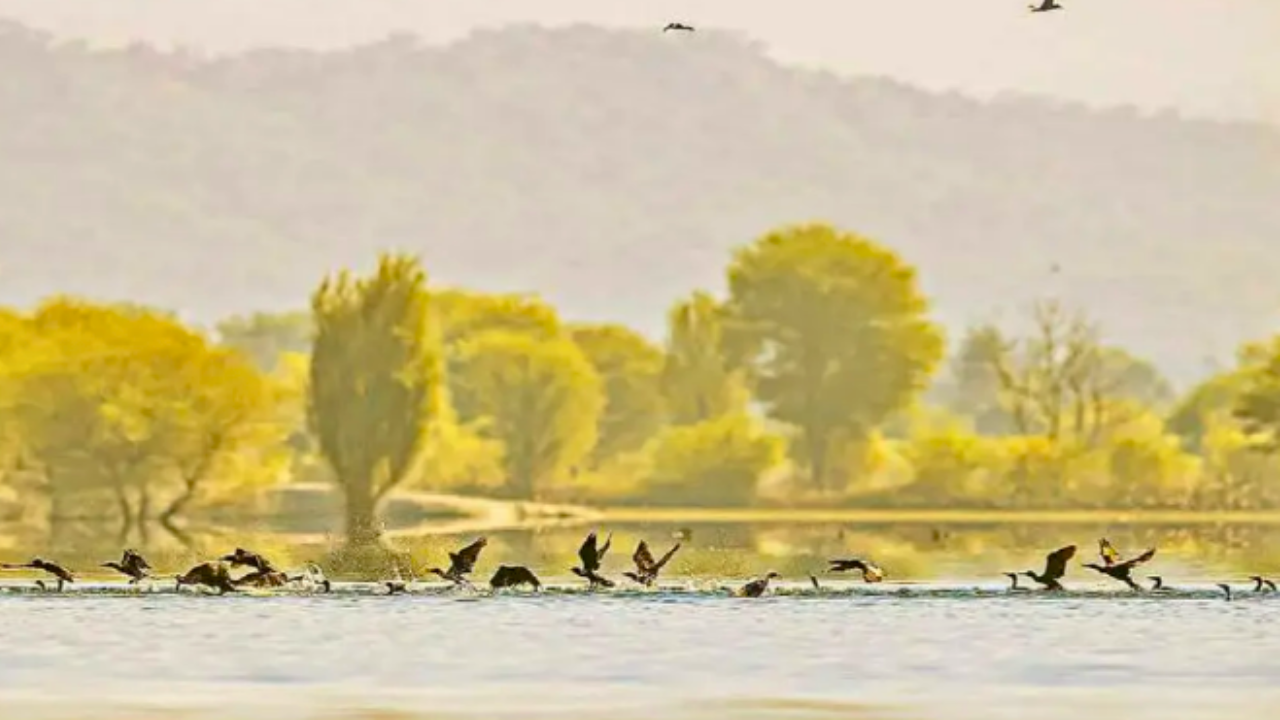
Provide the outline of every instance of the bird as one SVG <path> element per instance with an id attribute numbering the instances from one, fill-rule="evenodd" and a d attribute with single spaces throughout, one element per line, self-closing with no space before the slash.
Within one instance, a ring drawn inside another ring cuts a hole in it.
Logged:
<path id="1" fill-rule="evenodd" d="M 761 578 L 750 581 L 739 590 L 739 595 L 743 597 L 757 598 L 763 595 L 768 588 L 770 580 L 781 577 L 777 572 L 771 571 Z"/>
<path id="2" fill-rule="evenodd" d="M 1162 576 L 1149 576 L 1148 579 L 1152 580 L 1153 584 L 1151 588 L 1152 591 L 1156 591 L 1164 589 L 1164 584 Z"/>
<path id="3" fill-rule="evenodd" d="M 382 584 L 388 589 L 387 595 L 394 595 L 408 592 L 406 584 L 403 580 L 392 580 L 390 581 L 386 581 Z"/>
<path id="4" fill-rule="evenodd" d="M 884 571 L 872 562 L 856 558 L 854 559 L 837 559 L 829 560 L 830 566 L 827 572 L 841 572 L 855 570 L 860 572 L 865 583 L 876 583 L 882 581 L 885 575 Z"/>
<path id="5" fill-rule="evenodd" d="M 602 561 L 610 547 L 612 535 L 610 534 L 602 546 L 597 547 L 597 536 L 595 532 L 591 532 L 580 547 L 578 554 L 581 562 L 581 567 L 571 568 L 571 572 L 589 581 L 589 587 L 593 589 L 597 586 L 612 587 L 616 584 L 612 581 L 598 574 Z"/>
<path id="6" fill-rule="evenodd" d="M 1249 579 L 1255 583 L 1253 590 L 1256 593 L 1267 592 L 1263 590 L 1264 586 L 1269 590 L 1266 590 L 1273 593 L 1277 591 L 1277 586 L 1275 582 L 1260 576 L 1251 576 Z"/>
<path id="7" fill-rule="evenodd" d="M 1032 12 L 1044 12 L 1054 10 L 1063 9 L 1063 6 L 1057 4 L 1056 0 L 1043 0 L 1039 6 L 1033 5 L 1028 6 Z"/>
<path id="8" fill-rule="evenodd" d="M 1225 595 L 1225 600 L 1229 602 L 1232 600 L 1232 592 L 1230 586 L 1226 584 L 1217 584 L 1217 587 L 1223 591 Z"/>
<path id="9" fill-rule="evenodd" d="M 230 592 L 236 592 L 237 588 L 231 577 L 228 566 L 222 562 L 205 562 L 195 566 L 186 572 L 177 576 L 175 590 L 179 591 L 183 585 L 196 585 L 205 586 L 217 590 L 220 595 Z"/>
<path id="10" fill-rule="evenodd" d="M 1038 574 L 1033 571 L 1023 571 L 1023 575 L 1032 579 L 1051 591 L 1060 591 L 1065 589 L 1060 582 L 1061 578 L 1065 575 L 1067 562 L 1073 557 L 1077 549 L 1075 545 L 1069 545 L 1054 551 L 1047 556 L 1044 574 Z"/>
<path id="11" fill-rule="evenodd" d="M 678 22 L 669 22 L 663 29 L 663 33 L 674 30 L 677 31 L 686 31 L 691 32 L 696 31 L 694 27 Z"/>
<path id="12" fill-rule="evenodd" d="M 28 569 L 41 571 L 53 576 L 57 581 L 57 591 L 61 592 L 66 584 L 75 582 L 75 576 L 69 571 L 56 563 L 39 558 L 35 558 L 28 563 L 24 564 L 8 564 L 0 565 L 0 569 L 13 570 L 19 570 Z M 43 588 L 43 582 L 38 582 L 37 584 Z"/>
<path id="13" fill-rule="evenodd" d="M 1121 556 L 1107 538 L 1100 538 L 1098 542 L 1099 546 L 1099 555 L 1102 561 L 1106 566 L 1110 566 L 1120 561 Z"/>
<path id="14" fill-rule="evenodd" d="M 256 570 L 232 581 L 237 586 L 247 586 L 263 588 L 276 587 L 284 587 L 290 580 L 289 576 L 282 572 L 274 570 Z"/>
<path id="15" fill-rule="evenodd" d="M 310 587 L 318 587 L 325 593 L 330 593 L 332 588 L 332 584 L 327 578 L 320 567 L 314 563 L 308 563 L 301 574 L 288 577 L 288 582 L 297 582 Z"/>
<path id="16" fill-rule="evenodd" d="M 534 590 L 538 590 L 543 586 L 534 573 L 524 566 L 512 566 L 500 565 L 490 580 L 490 585 L 492 589 L 515 587 L 526 584 L 531 585 Z"/>
<path id="17" fill-rule="evenodd" d="M 242 566 L 251 567 L 258 571 L 275 571 L 276 569 L 265 557 L 260 554 L 241 548 L 236 548 L 233 553 L 224 556 L 219 559 L 220 561 L 230 563 L 231 567 L 240 567 Z"/>
<path id="18" fill-rule="evenodd" d="M 145 559 L 133 549 L 125 549 L 121 561 L 104 563 L 100 566 L 114 570 L 130 578 L 128 584 L 133 585 L 149 577 L 152 569 Z"/>
<path id="19" fill-rule="evenodd" d="M 624 572 L 623 575 L 644 586 L 651 586 L 658 576 L 661 570 L 681 547 L 680 543 L 676 544 L 662 556 L 659 560 L 655 561 L 645 541 L 640 540 L 632 558 L 637 570 L 636 572 Z"/>
<path id="20" fill-rule="evenodd" d="M 1131 578 L 1131 571 L 1138 566 L 1152 559 L 1157 551 L 1153 547 L 1140 555 L 1130 559 L 1122 561 L 1119 554 L 1104 537 L 1100 542 L 1100 555 L 1104 564 L 1088 563 L 1083 566 L 1094 570 L 1124 583 L 1134 590 L 1139 591 L 1143 589 L 1135 582 Z"/>
<path id="21" fill-rule="evenodd" d="M 480 537 L 469 545 L 456 552 L 449 552 L 450 565 L 447 571 L 439 568 L 430 568 L 428 572 L 437 575 L 458 585 L 471 585 L 466 575 L 472 572 L 482 550 L 487 544 L 487 537 Z"/>

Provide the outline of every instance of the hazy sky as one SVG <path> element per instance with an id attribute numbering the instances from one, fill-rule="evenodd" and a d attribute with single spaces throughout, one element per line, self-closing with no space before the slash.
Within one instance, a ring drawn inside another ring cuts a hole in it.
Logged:
<path id="1" fill-rule="evenodd" d="M 1280 124 L 1280 0 L 1063 0 L 1065 10 L 1032 15 L 1021 0 L 0 0 L 0 14 L 62 34 L 115 43 L 141 38 L 224 51 L 259 45 L 328 47 L 374 40 L 396 30 L 415 32 L 434 42 L 456 39 L 474 28 L 521 21 L 558 25 L 576 22 L 657 28 L 669 20 L 739 31 L 766 44 L 778 58 L 850 73 L 885 75 L 922 86 L 984 95 L 1009 90 L 1050 94 L 1096 104 L 1131 104 L 1147 108 L 1173 107 L 1190 114 L 1263 119 Z"/>

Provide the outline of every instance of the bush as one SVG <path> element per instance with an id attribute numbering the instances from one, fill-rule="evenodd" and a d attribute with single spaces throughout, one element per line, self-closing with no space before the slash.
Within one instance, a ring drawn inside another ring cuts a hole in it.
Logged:
<path id="1" fill-rule="evenodd" d="M 667 428 L 651 441 L 647 448 L 652 468 L 644 484 L 644 492 L 650 499 L 663 504 L 720 506 L 749 504 L 755 499 L 757 486 L 763 474 L 783 461 L 784 443 L 781 438 L 765 433 L 749 416 L 734 414 L 692 425 Z"/>

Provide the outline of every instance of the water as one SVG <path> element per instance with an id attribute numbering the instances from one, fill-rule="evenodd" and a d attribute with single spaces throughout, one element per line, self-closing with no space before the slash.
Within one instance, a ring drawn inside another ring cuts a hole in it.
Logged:
<path id="1" fill-rule="evenodd" d="M 1208 719 L 1265 718 L 1280 698 L 1280 595 L 1254 596 L 1242 578 L 1243 564 L 1273 572 L 1254 545 L 1203 552 L 1214 536 L 1191 532 L 1193 542 L 1162 535 L 1167 544 L 1149 567 L 1176 587 L 1172 592 L 1133 594 L 1077 566 L 1092 552 L 1088 533 L 1058 529 L 1040 535 L 1079 537 L 1080 553 L 1068 574 L 1066 595 L 1010 594 L 991 570 L 1032 567 L 1045 550 L 991 540 L 1019 536 L 986 528 L 930 534 L 910 552 L 901 533 L 861 537 L 891 571 L 890 580 L 875 587 L 822 575 L 823 590 L 815 591 L 799 568 L 821 569 L 827 529 L 774 527 L 726 532 L 697 527 L 684 564 L 674 561 L 659 590 L 590 594 L 535 548 L 569 549 L 582 530 L 532 537 L 495 535 L 476 575 L 484 580 L 495 564 L 526 557 L 552 586 L 547 593 L 479 594 L 424 584 L 412 595 L 382 596 L 375 586 L 343 582 L 329 595 L 257 592 L 241 597 L 129 591 L 91 581 L 61 595 L 34 591 L 28 581 L 7 580 L 0 588 L 0 707 L 5 720 L 281 719 L 488 719 L 913 718 L 945 720 Z M 764 568 L 781 568 L 786 578 L 771 597 L 731 598 L 730 590 Z M 616 578 L 632 545 L 620 532 L 606 566 Z M 443 538 L 414 551 L 431 559 L 463 538 Z M 1238 599 L 1228 603 L 1212 585 L 1224 577 L 1234 582 Z M 1149 530 L 1113 532 L 1122 551 Z M 656 552 L 668 545 L 658 528 L 648 528 Z M 881 556 L 901 558 L 906 578 Z M 64 556 L 92 555 L 87 549 L 62 548 Z M 293 562 L 316 549 L 285 552 Z M 937 562 L 906 562 L 913 552 Z"/>

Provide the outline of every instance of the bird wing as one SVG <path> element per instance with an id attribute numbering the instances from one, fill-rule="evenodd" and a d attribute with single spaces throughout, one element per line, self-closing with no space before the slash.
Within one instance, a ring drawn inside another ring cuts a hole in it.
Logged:
<path id="1" fill-rule="evenodd" d="M 1065 575 L 1067 562 L 1075 555 L 1077 549 L 1075 545 L 1071 545 L 1059 549 L 1049 554 L 1046 559 L 1046 566 L 1044 574 L 1047 578 L 1054 579 L 1059 579 Z"/>
<path id="2" fill-rule="evenodd" d="M 597 550 L 597 561 L 602 561 L 610 548 L 611 547 L 612 533 L 607 536 L 605 543 Z"/>
<path id="3" fill-rule="evenodd" d="M 1117 567 L 1128 569 L 1134 568 L 1152 559 L 1157 550 L 1153 548 L 1148 550 L 1140 555 L 1118 564 Z"/>
<path id="4" fill-rule="evenodd" d="M 665 566 L 680 548 L 681 544 L 677 542 L 669 551 L 663 555 L 653 567 L 653 571 L 656 572 Z"/>
<path id="5" fill-rule="evenodd" d="M 596 544 L 597 538 L 596 533 L 592 532 L 585 539 L 579 550 L 578 555 L 582 563 L 582 570 L 589 572 L 595 568 L 598 556 L 596 549 Z"/>
<path id="6" fill-rule="evenodd" d="M 1105 538 L 1099 539 L 1099 553 L 1104 565 L 1111 566 L 1120 561 L 1120 555 L 1111 543 Z"/>
<path id="7" fill-rule="evenodd" d="M 468 572 L 472 570 L 482 550 L 487 543 L 487 537 L 482 537 L 460 550 L 456 554 L 450 553 L 451 561 L 458 565 L 460 570 Z"/>
<path id="8" fill-rule="evenodd" d="M 638 570 L 643 574 L 656 569 L 656 563 L 645 541 L 640 539 L 632 558 Z"/>
<path id="9" fill-rule="evenodd" d="M 837 572 L 851 570 L 866 571 L 866 564 L 860 559 L 834 559 L 829 561 L 832 567 L 829 569 Z"/>

